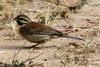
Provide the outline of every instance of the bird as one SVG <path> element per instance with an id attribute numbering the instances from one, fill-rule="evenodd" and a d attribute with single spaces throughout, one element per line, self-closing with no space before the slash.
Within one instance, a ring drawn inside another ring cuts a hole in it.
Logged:
<path id="1" fill-rule="evenodd" d="M 80 40 L 85 41 L 85 39 L 83 38 L 72 36 L 70 36 L 66 35 L 59 31 L 48 26 L 38 23 L 31 21 L 31 19 L 27 16 L 23 14 L 19 14 L 21 15 L 17 15 L 14 19 L 13 17 L 13 20 L 16 21 L 19 27 L 19 32 L 23 38 L 30 42 L 34 43 L 38 43 L 29 47 L 32 47 L 33 48 L 39 45 L 40 44 L 44 44 L 46 42 L 51 40 L 52 39 L 63 37 L 68 38 Z"/>

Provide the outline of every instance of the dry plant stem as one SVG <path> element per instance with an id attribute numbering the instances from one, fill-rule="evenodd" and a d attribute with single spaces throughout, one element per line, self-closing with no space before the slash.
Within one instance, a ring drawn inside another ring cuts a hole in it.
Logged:
<path id="1" fill-rule="evenodd" d="M 66 67 L 67 61 L 65 56 L 65 60 L 64 65 L 63 67 Z"/>
<path id="2" fill-rule="evenodd" d="M 13 59 L 16 57 L 21 50 L 23 48 L 19 49 L 19 51 L 14 55 Z M 25 46 L 26 42 L 22 45 Z"/>
<path id="3" fill-rule="evenodd" d="M 32 50 L 32 51 L 29 55 L 27 59 L 29 59 L 33 51 L 33 47 Z"/>
<path id="4" fill-rule="evenodd" d="M 48 25 L 49 16 L 50 10 L 49 6 L 48 6 L 46 18 L 46 19 L 45 23 L 46 21 L 45 25 Z"/>
<path id="5" fill-rule="evenodd" d="M 43 54 L 43 52 L 38 55 L 32 58 L 26 60 L 22 62 L 23 64 L 26 63 L 26 62 L 36 58 Z"/>

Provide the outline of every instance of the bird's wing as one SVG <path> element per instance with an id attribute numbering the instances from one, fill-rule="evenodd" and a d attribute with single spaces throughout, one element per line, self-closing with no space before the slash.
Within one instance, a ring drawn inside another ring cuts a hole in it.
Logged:
<path id="1" fill-rule="evenodd" d="M 24 33 L 30 34 L 34 34 L 47 35 L 54 35 L 61 36 L 62 34 L 62 33 L 52 28 L 41 24 L 35 23 L 32 23 L 28 24 L 25 26 L 19 29 Z"/>

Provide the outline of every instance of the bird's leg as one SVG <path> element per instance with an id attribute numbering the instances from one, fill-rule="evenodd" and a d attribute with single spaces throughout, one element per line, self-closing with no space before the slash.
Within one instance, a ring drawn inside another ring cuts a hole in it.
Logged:
<path id="1" fill-rule="evenodd" d="M 27 47 L 24 48 L 34 48 L 42 43 L 38 43 L 37 44 Z"/>
<path id="2" fill-rule="evenodd" d="M 37 43 L 37 44 L 30 46 L 30 48 L 34 48 L 42 43 Z"/>

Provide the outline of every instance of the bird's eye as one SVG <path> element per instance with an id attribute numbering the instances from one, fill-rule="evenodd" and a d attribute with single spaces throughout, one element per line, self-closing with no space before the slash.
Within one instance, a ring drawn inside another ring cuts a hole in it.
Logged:
<path id="1" fill-rule="evenodd" d="M 24 18 L 19 18 L 20 20 L 24 20 Z"/>

